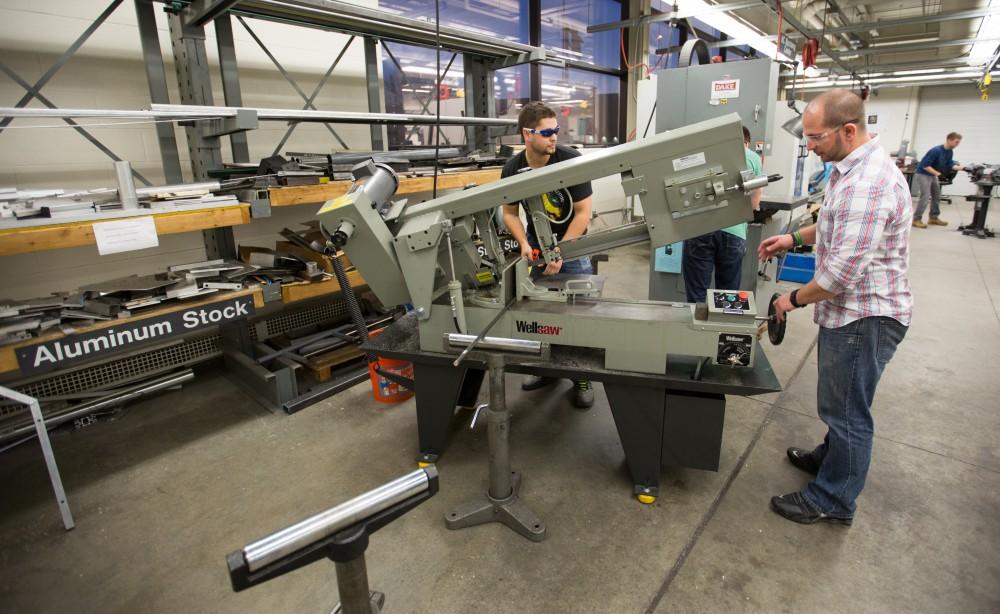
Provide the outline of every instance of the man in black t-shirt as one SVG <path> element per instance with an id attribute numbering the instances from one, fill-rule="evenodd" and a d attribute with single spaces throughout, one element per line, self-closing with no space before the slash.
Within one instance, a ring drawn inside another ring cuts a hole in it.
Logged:
<path id="1" fill-rule="evenodd" d="M 577 150 L 556 144 L 559 128 L 555 112 L 545 104 L 537 101 L 525 105 L 518 116 L 518 127 L 525 144 L 525 149 L 507 161 L 502 171 L 501 180 L 529 168 L 536 169 L 581 155 Z M 573 239 L 585 234 L 592 215 L 592 188 L 589 181 L 569 188 L 558 188 L 542 196 L 542 201 L 557 241 Z M 522 258 L 532 260 L 532 249 L 539 249 L 539 241 L 529 216 L 527 232 L 519 215 L 520 204 L 503 205 L 503 221 L 511 235 L 518 241 Z M 542 275 L 553 275 L 559 273 L 592 274 L 591 260 L 586 257 L 569 261 L 558 260 L 543 267 Z M 592 406 L 594 397 L 591 382 L 584 380 L 576 380 L 572 400 L 575 406 L 585 409 Z M 523 390 L 533 390 L 555 382 L 554 378 L 533 376 L 521 384 Z"/>
<path id="2" fill-rule="evenodd" d="M 519 128 L 525 143 L 525 149 L 507 161 L 501 173 L 501 179 L 523 172 L 530 172 L 522 169 L 540 168 L 582 155 L 574 149 L 556 144 L 559 129 L 554 110 L 540 102 L 532 102 L 524 106 L 519 116 Z M 590 181 L 567 188 L 558 188 L 542 196 L 543 204 L 548 215 L 553 233 L 558 241 L 572 239 L 586 234 L 592 211 L 592 189 Z M 503 206 L 503 220 L 507 229 L 519 244 L 522 257 L 531 260 L 532 249 L 539 249 L 539 243 L 532 221 L 528 217 L 528 227 L 526 231 L 519 215 L 519 203 Z M 571 261 L 558 261 L 545 266 L 543 274 L 569 273 L 590 274 L 592 270 L 589 257 Z"/>

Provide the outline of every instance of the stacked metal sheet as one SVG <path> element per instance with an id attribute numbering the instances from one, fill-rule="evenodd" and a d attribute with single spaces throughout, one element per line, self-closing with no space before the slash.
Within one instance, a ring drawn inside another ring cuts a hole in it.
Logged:
<path id="1" fill-rule="evenodd" d="M 141 276 L 136 275 L 83 286 L 73 293 L 60 293 L 47 297 L 22 301 L 0 301 L 0 346 L 30 339 L 52 331 L 72 332 L 77 328 L 91 325 L 97 322 L 128 317 L 138 312 L 171 300 L 184 300 L 220 291 L 241 289 L 248 277 L 261 268 L 226 259 L 171 266 L 167 272 Z"/>

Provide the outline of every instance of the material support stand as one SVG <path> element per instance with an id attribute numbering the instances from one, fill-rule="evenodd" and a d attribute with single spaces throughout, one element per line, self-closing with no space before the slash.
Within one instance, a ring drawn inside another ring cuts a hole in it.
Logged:
<path id="1" fill-rule="evenodd" d="M 48 431 L 37 399 L 17 392 L 13 390 L 0 386 L 0 398 L 6 398 L 23 404 L 28 405 L 36 431 L 57 503 L 62 519 L 64 527 L 67 531 L 73 529 L 75 525 L 69 506 L 57 464 L 48 435 Z"/>
<path id="2" fill-rule="evenodd" d="M 481 497 L 460 505 L 447 513 L 445 520 L 447 528 L 455 530 L 492 522 L 500 522 L 531 541 L 542 541 L 546 536 L 546 528 L 538 516 L 519 499 L 520 474 L 511 470 L 509 440 L 509 429 L 510 417 L 506 406 L 504 380 L 505 356 L 498 353 L 488 353 L 487 358 L 490 386 L 490 401 L 487 411 L 489 456 L 489 488 L 485 498 Z"/>
<path id="3" fill-rule="evenodd" d="M 367 614 L 380 612 L 385 602 L 385 594 L 377 591 L 370 591 L 364 553 L 362 552 L 358 557 L 348 561 L 335 561 L 335 567 L 340 601 L 330 614 Z"/>

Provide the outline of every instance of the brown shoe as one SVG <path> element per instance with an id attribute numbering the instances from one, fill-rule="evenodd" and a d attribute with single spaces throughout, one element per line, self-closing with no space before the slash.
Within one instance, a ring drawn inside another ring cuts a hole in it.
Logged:
<path id="1" fill-rule="evenodd" d="M 912 223 L 912 226 L 918 228 L 927 228 L 927 224 L 922 221 L 923 220 L 917 219 L 915 218 Z"/>
<path id="2" fill-rule="evenodd" d="M 941 219 L 937 217 L 930 217 L 928 223 L 930 225 L 943 226 L 947 226 L 948 222 Z"/>

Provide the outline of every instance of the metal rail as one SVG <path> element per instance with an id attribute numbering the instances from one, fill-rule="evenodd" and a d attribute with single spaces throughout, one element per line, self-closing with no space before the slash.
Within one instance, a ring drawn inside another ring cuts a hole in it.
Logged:
<path id="1" fill-rule="evenodd" d="M 337 506 L 315 515 L 245 546 L 242 551 L 249 569 L 252 573 L 307 546 L 388 508 L 404 500 L 427 490 L 430 483 L 430 476 L 423 468 L 412 472 Z"/>
<path id="2" fill-rule="evenodd" d="M 258 121 L 320 122 L 374 124 L 410 124 L 429 125 L 438 123 L 438 118 L 432 115 L 420 115 L 381 113 L 364 113 L 312 110 L 158 104 L 153 103 L 148 110 L 66 109 L 24 108 L 0 107 L 0 117 L 47 118 L 101 118 L 124 119 L 176 119 L 180 121 L 189 120 L 230 118 L 236 117 L 239 110 L 256 112 Z M 516 120 L 510 119 L 482 118 L 455 116 L 442 116 L 439 121 L 443 125 L 501 126 L 516 126 Z"/>

